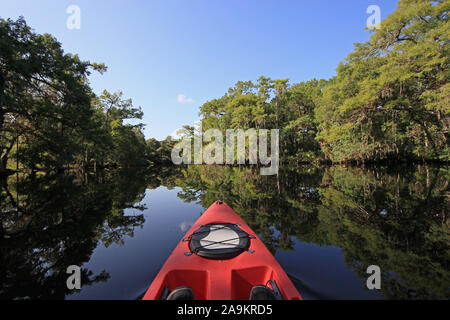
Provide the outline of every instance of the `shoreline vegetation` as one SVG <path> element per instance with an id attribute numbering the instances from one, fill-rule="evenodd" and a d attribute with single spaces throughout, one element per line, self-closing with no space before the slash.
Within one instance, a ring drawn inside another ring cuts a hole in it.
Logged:
<path id="1" fill-rule="evenodd" d="M 450 126 L 450 59 L 448 19 L 448 1 L 413 0 L 400 0 L 395 12 L 385 19 L 366 43 L 358 43 L 345 61 L 340 63 L 333 78 L 307 81 L 291 85 L 288 79 L 274 80 L 263 76 L 254 83 L 250 81 L 240 81 L 223 96 L 204 103 L 200 108 L 202 130 L 214 128 L 224 131 L 228 129 L 280 129 L 280 165 L 293 164 L 372 164 L 427 163 L 450 164 L 449 130 Z M 36 34 L 21 17 L 17 20 L 0 19 L 0 176 L 6 176 L 17 171 L 36 172 L 62 171 L 75 168 L 89 171 L 106 168 L 133 167 L 155 167 L 171 164 L 171 150 L 178 141 L 171 136 L 162 141 L 144 138 L 142 123 L 132 124 L 142 119 L 143 111 L 119 91 L 112 93 L 105 90 L 99 95 L 95 95 L 87 80 L 92 71 L 102 73 L 108 69 L 104 64 L 81 61 L 77 55 L 64 53 L 60 43 L 49 34 Z M 195 127 L 186 125 L 179 132 L 180 139 L 198 134 Z"/>

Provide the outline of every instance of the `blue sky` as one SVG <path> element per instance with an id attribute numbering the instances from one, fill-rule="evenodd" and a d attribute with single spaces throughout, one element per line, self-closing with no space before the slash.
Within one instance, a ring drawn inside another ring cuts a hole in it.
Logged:
<path id="1" fill-rule="evenodd" d="M 368 40 L 370 34 L 365 28 L 367 19 L 370 15 L 365 12 L 370 5 L 379 5 L 383 19 L 396 9 L 397 0 L 316 0 L 312 1 L 292 0 L 116 0 L 0 0 L 0 18 L 15 18 L 22 15 L 36 32 L 53 34 L 61 43 L 66 52 L 78 53 L 82 59 L 105 63 L 109 69 L 104 75 L 92 75 L 90 80 L 95 92 L 99 93 L 104 89 L 111 91 L 122 90 L 126 98 L 132 98 L 135 105 L 142 107 L 145 114 L 143 121 L 147 126 L 145 132 L 147 138 L 153 137 L 163 139 L 185 124 L 193 125 L 198 119 L 198 109 L 204 102 L 221 96 L 239 80 L 255 80 L 262 75 L 274 78 L 289 78 L 292 83 L 318 78 L 328 78 L 334 75 L 337 65 L 352 51 L 354 43 Z M 81 29 L 69 30 L 65 24 L 70 15 L 65 12 L 69 5 L 78 5 L 81 10 Z"/>

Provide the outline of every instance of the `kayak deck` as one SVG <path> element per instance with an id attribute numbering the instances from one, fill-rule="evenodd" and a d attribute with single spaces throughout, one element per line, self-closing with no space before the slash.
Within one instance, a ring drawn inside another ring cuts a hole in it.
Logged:
<path id="1" fill-rule="evenodd" d="M 150 286 L 143 298 L 145 300 L 160 300 L 165 290 L 172 290 L 181 286 L 189 286 L 193 291 L 196 300 L 248 300 L 252 288 L 256 285 L 264 285 L 274 280 L 284 300 L 302 300 L 301 296 L 284 271 L 267 248 L 246 223 L 227 205 L 221 202 L 215 202 L 199 219 L 190 229 L 171 254 Z M 208 259 L 191 252 L 188 239 L 202 226 L 217 223 L 231 223 L 236 225 L 250 236 L 250 243 L 247 250 L 237 256 L 227 260 Z"/>

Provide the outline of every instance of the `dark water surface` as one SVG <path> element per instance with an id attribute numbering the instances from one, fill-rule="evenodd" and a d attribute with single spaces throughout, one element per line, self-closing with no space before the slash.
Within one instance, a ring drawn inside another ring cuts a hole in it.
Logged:
<path id="1" fill-rule="evenodd" d="M 155 172 L 140 170 L 126 170 L 93 174 L 70 173 L 56 175 L 14 176 L 1 180 L 0 269 L 0 299 L 136 299 L 143 294 L 177 243 L 206 208 L 219 198 L 225 200 L 263 240 L 306 299 L 450 299 L 450 233 L 448 217 L 450 198 L 450 169 L 446 167 L 414 166 L 394 167 L 309 167 L 281 168 L 278 176 L 263 177 L 257 169 L 207 166 L 192 166 L 188 168 L 163 168 Z M 82 266 L 82 287 L 80 291 L 70 291 L 66 285 L 68 265 Z M 370 291 L 366 288 L 367 268 L 371 265 L 378 265 L 382 272 L 381 290 Z"/>

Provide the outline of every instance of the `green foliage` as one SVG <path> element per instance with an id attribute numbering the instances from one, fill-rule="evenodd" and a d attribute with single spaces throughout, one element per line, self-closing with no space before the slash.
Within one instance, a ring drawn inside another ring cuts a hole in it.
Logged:
<path id="1" fill-rule="evenodd" d="M 363 162 L 386 160 L 450 160 L 449 130 L 450 126 L 449 79 L 450 72 L 449 23 L 448 17 L 449 1 L 413 0 L 400 0 L 396 11 L 385 20 L 367 43 L 356 44 L 355 49 L 337 69 L 337 75 L 329 80 L 314 80 L 290 86 L 287 80 L 277 80 L 261 77 L 256 84 L 240 81 L 221 98 L 206 102 L 200 109 L 203 129 L 253 128 L 280 129 L 280 147 L 281 161 L 290 162 L 329 160 L 334 162 L 357 161 Z"/>
<path id="2" fill-rule="evenodd" d="M 374 160 L 390 158 L 450 160 L 448 135 L 450 115 L 449 92 L 449 48 L 448 1 L 412 0 L 403 0 L 399 2 L 397 10 L 385 20 L 367 43 L 356 45 L 356 50 L 337 68 L 337 74 L 324 89 L 316 114 L 319 131 L 317 136 L 327 157 L 334 161 L 357 160 Z"/>
<path id="3" fill-rule="evenodd" d="M 111 94 L 105 90 L 99 97 L 95 96 L 89 85 L 88 80 L 91 70 L 102 72 L 107 71 L 104 65 L 80 60 L 77 55 L 65 54 L 59 42 L 48 34 L 40 35 L 33 32 L 22 17 L 16 21 L 0 19 L 0 174 L 7 170 L 8 161 L 12 156 L 18 160 L 22 168 L 34 170 L 61 170 L 72 167 L 138 166 L 147 165 L 147 146 L 142 132 L 143 124 L 132 125 L 123 121 L 134 119 L 142 119 L 142 110 L 133 106 L 131 99 L 124 100 L 121 92 Z"/>
<path id="4" fill-rule="evenodd" d="M 315 101 L 321 94 L 321 90 L 326 81 L 315 80 L 290 86 L 287 80 L 274 80 L 264 77 L 260 77 L 257 83 L 247 82 L 238 82 L 234 88 L 230 88 L 227 94 L 220 98 L 205 103 L 200 109 L 201 120 L 203 130 L 214 128 L 222 130 L 224 134 L 226 129 L 280 129 L 280 149 L 281 161 L 311 161 L 321 157 L 320 145 L 315 141 L 316 127 L 314 120 Z"/>
<path id="5" fill-rule="evenodd" d="M 165 140 L 161 141 L 155 140 L 157 139 L 152 138 L 146 141 L 147 145 L 147 159 L 149 163 L 150 167 L 155 167 L 169 165 L 173 165 L 171 158 L 171 152 L 177 141 L 173 140 L 171 136 L 168 136 Z"/>
<path id="6" fill-rule="evenodd" d="M 140 107 L 138 108 L 134 107 L 131 99 L 124 100 L 120 91 L 112 94 L 105 90 L 99 97 L 94 98 L 93 104 L 101 120 L 101 126 L 107 136 L 99 144 L 106 146 L 106 152 L 102 154 L 101 165 L 126 167 L 133 166 L 147 166 L 147 147 L 145 138 L 142 132 L 144 125 L 140 123 L 133 125 L 123 122 L 127 120 L 142 119 L 143 113 Z"/>

